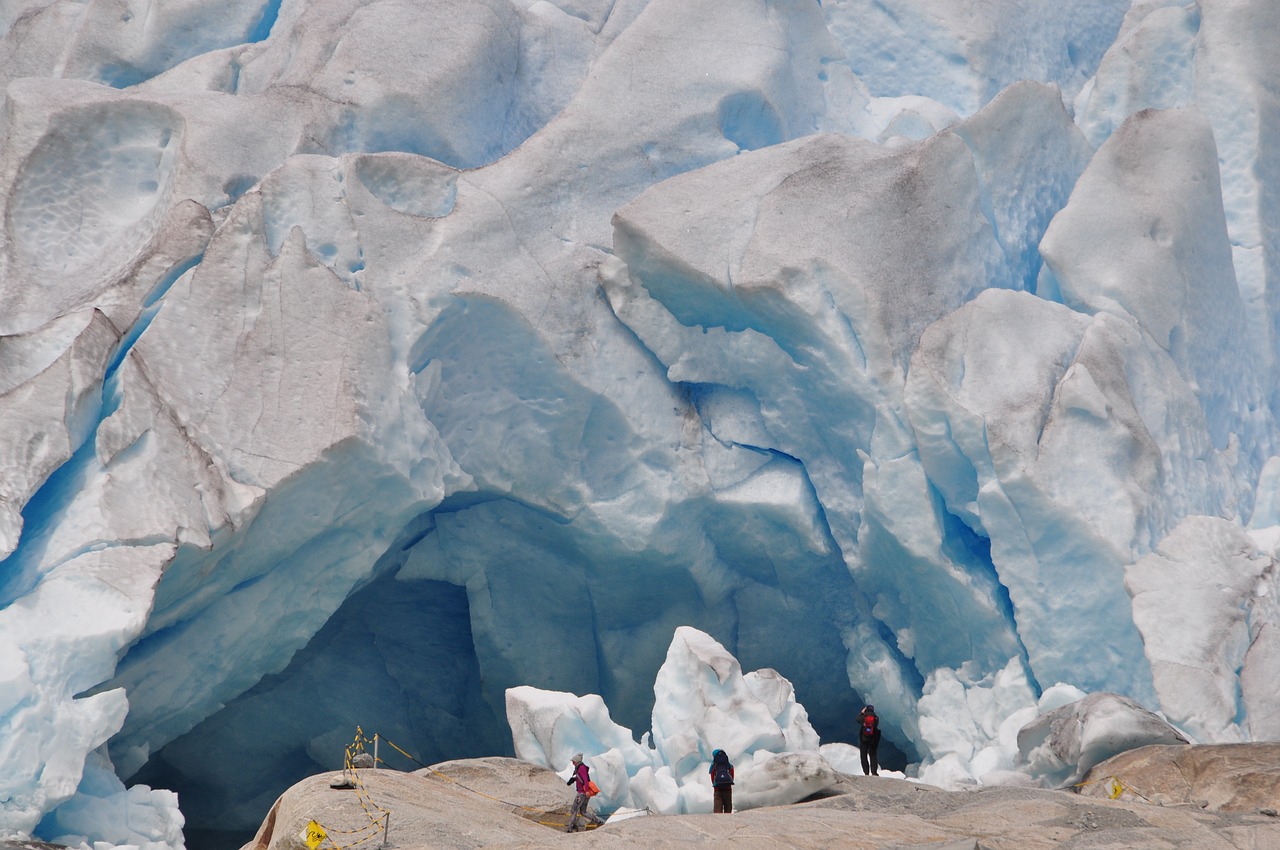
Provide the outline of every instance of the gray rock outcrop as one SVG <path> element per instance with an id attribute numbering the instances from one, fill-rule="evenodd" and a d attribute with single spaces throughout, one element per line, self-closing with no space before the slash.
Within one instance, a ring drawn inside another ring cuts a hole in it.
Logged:
<path id="1" fill-rule="evenodd" d="M 1080 789 L 1080 794 L 1091 797 L 1115 797 L 1121 799 L 1140 799 L 1164 806 L 1187 804 L 1212 811 L 1235 812 L 1280 811 L 1280 743 L 1259 743 L 1192 746 L 1153 745 L 1127 752 L 1102 762 L 1090 771 Z M 1280 843 L 1280 822 L 1276 822 L 1277 839 Z"/>
<path id="2" fill-rule="evenodd" d="M 710 815 L 615 817 L 598 829 L 568 838 L 561 829 L 572 795 L 555 773 L 515 759 L 491 758 L 449 762 L 410 774 L 387 770 L 358 771 L 358 789 L 334 790 L 328 787 L 329 774 L 316 775 L 294 786 L 275 803 L 255 838 L 242 850 L 301 850 L 301 832 L 312 819 L 326 828 L 342 847 L 369 835 L 367 846 L 378 846 L 382 837 L 368 826 L 390 810 L 388 844 L 402 850 L 425 848 L 561 848 L 567 840 L 586 846 L 665 848 L 709 847 L 730 842 L 736 847 L 843 848 L 862 850 L 1037 848 L 1089 846 L 1124 847 L 1128 850 L 1167 850 L 1171 847 L 1252 850 L 1275 846 L 1276 820 L 1264 814 L 1156 806 L 1132 798 L 1096 799 L 1045 789 L 1000 787 L 954 792 L 896 779 L 846 776 L 826 796 L 796 805 L 751 809 L 728 816 Z"/>

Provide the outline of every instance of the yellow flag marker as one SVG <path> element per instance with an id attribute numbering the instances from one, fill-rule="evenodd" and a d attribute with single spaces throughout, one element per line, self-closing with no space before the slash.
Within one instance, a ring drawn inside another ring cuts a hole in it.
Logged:
<path id="1" fill-rule="evenodd" d="M 310 850 L 315 850 L 316 847 L 327 838 L 327 833 L 323 827 L 313 820 L 310 820 L 302 832 L 302 839 Z"/>
<path id="2" fill-rule="evenodd" d="M 1120 796 L 1124 789 L 1124 787 L 1120 781 L 1113 777 L 1107 787 L 1108 787 L 1110 799 L 1116 799 Z"/>

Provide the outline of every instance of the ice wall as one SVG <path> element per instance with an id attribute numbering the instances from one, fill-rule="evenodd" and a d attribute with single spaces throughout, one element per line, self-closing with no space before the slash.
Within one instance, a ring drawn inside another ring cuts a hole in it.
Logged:
<path id="1" fill-rule="evenodd" d="M 176 847 L 180 819 L 193 846 L 235 842 L 290 781 L 339 763 L 356 723 L 429 761 L 506 749 L 504 690 L 519 685 L 603 697 L 618 722 L 637 729 L 653 714 L 652 684 L 677 627 L 696 626 L 751 669 L 772 668 L 791 681 L 824 741 L 850 740 L 856 707 L 873 701 L 884 722 L 884 761 L 953 784 L 1005 771 L 1012 724 L 1057 692 L 1110 691 L 1136 700 L 1199 740 L 1249 740 L 1276 735 L 1277 341 L 1280 8 L 1264 0 L 1078 0 L 1056 4 L 775 0 L 446 0 L 296 0 L 162 4 L 23 0 L 0 9 L 0 559 L 0 828 L 14 834 Z"/>

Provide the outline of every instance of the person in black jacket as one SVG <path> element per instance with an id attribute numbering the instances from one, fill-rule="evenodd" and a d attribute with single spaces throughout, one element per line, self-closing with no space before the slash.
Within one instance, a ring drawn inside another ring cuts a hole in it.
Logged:
<path id="1" fill-rule="evenodd" d="M 725 752 L 719 748 L 713 751 L 712 761 L 709 771 L 713 788 L 713 813 L 732 813 L 732 793 L 734 781 L 734 769 Z"/>
<path id="2" fill-rule="evenodd" d="M 861 765 L 864 775 L 878 776 L 878 763 L 877 752 L 880 736 L 879 722 L 872 705 L 867 704 L 858 715 L 859 731 L 859 748 Z"/>

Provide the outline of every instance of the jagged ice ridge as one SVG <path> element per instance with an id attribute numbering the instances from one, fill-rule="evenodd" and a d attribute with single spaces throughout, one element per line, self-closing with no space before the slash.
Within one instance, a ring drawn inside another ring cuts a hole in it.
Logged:
<path id="1" fill-rule="evenodd" d="M 671 634 L 686 624 L 708 633 L 747 667 L 785 675 L 824 741 L 849 740 L 855 707 L 873 701 L 883 719 L 885 759 L 935 783 L 987 782 L 1004 772 L 1010 723 L 1063 692 L 1115 692 L 1161 713 L 1194 741 L 1280 738 L 1280 617 L 1274 559 L 1280 540 L 1280 143 L 1280 8 L 1267 0 L 1067 0 L 1059 3 L 817 0 L 299 0 L 130 2 L 19 0 L 0 7 L 0 560 L 0 827 L 6 834 L 176 850 L 193 837 L 251 832 L 280 790 L 304 774 L 337 766 L 357 722 L 429 760 L 512 752 L 503 693 L 516 685 L 602 697 L 619 723 L 644 729 Z"/>

